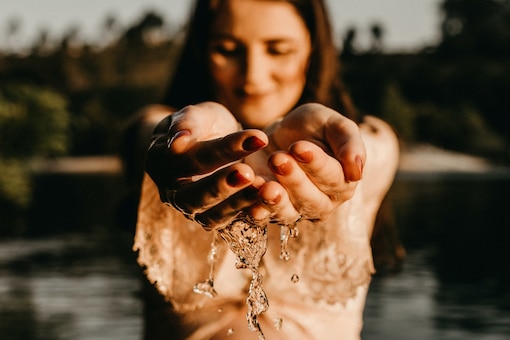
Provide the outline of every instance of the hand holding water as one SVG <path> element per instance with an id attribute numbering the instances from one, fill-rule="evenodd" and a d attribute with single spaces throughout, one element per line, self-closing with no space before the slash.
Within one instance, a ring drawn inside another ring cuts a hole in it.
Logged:
<path id="1" fill-rule="evenodd" d="M 242 130 L 230 112 L 223 106 L 215 103 L 207 102 L 184 108 L 170 115 L 159 124 L 148 152 L 146 170 L 159 188 L 162 201 L 169 203 L 186 215 L 209 229 L 227 224 L 236 216 L 239 211 L 251 205 L 257 200 L 256 195 L 257 187 L 265 181 L 256 175 L 249 165 L 240 162 L 243 158 L 265 146 L 268 138 L 262 131 L 254 129 Z"/>
<path id="2" fill-rule="evenodd" d="M 261 219 L 268 215 L 275 221 L 281 224 L 290 224 L 301 216 L 307 219 L 318 220 L 327 218 L 337 206 L 351 198 L 362 175 L 366 157 L 364 144 L 358 127 L 353 121 L 326 107 L 318 104 L 307 104 L 299 107 L 288 114 L 279 122 L 266 129 L 272 143 L 266 152 L 268 157 L 267 164 L 275 179 L 264 184 L 259 191 L 262 204 L 250 208 L 253 217 Z M 260 152 L 248 157 L 246 161 L 253 168 L 259 171 L 261 161 Z"/>

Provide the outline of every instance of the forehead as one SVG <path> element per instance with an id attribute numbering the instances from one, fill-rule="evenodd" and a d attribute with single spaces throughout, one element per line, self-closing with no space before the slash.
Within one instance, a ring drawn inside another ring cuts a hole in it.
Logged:
<path id="1" fill-rule="evenodd" d="M 213 23 L 212 31 L 213 35 L 230 35 L 242 39 L 271 39 L 276 37 L 281 38 L 306 38 L 309 34 L 304 22 L 298 12 L 293 5 L 285 1 L 257 0 L 224 0 L 218 9 L 218 13 Z"/>

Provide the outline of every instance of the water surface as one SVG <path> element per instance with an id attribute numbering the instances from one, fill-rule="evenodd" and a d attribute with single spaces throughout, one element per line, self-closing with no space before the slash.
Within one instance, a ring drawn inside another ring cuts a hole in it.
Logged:
<path id="1" fill-rule="evenodd" d="M 446 176 L 406 177 L 400 175 L 391 191 L 396 221 L 408 254 L 401 271 L 393 274 L 376 275 L 370 288 L 365 315 L 364 339 L 496 339 L 508 339 L 510 334 L 510 275 L 507 259 L 510 255 L 510 179 L 481 176 L 454 177 Z M 71 209 L 72 203 L 66 202 L 74 218 L 59 219 L 60 228 L 48 233 L 38 232 L 36 237 L 0 239 L 0 340 L 84 339 L 140 339 L 143 331 L 140 271 L 130 250 L 132 237 L 131 231 L 114 228 L 104 219 L 93 219 L 85 207 L 103 204 L 98 197 L 109 200 L 110 206 L 113 198 L 90 189 L 90 182 L 84 181 L 88 191 L 79 186 L 59 185 L 60 190 L 77 190 L 91 197 L 80 197 L 81 209 Z M 110 178 L 97 188 L 104 193 L 105 185 L 119 185 Z M 49 207 L 60 204 L 55 200 L 43 202 Z M 79 226 L 78 221 L 87 221 L 88 227 Z M 67 197 L 57 192 L 57 197 Z M 89 214 L 82 219 L 79 214 Z"/>

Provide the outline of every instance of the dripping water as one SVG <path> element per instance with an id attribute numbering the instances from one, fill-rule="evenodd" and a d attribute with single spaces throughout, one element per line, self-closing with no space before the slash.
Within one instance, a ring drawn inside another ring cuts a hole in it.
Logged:
<path id="1" fill-rule="evenodd" d="M 288 249 L 288 242 L 289 238 L 294 238 L 298 236 L 299 232 L 298 227 L 297 229 L 296 223 L 292 224 L 285 224 L 280 226 L 280 259 L 287 261 L 291 258 L 290 257 Z"/>
<path id="2" fill-rule="evenodd" d="M 208 278 L 203 282 L 196 284 L 193 289 L 195 293 L 203 294 L 212 297 L 216 296 L 216 292 L 214 288 L 214 266 L 217 259 L 217 249 L 216 240 L 218 235 L 225 241 L 231 250 L 236 256 L 236 260 L 235 265 L 237 269 L 249 269 L 252 273 L 252 277 L 246 302 L 248 309 L 246 316 L 249 330 L 253 332 L 256 331 L 259 336 L 259 340 L 266 340 L 257 317 L 267 310 L 269 306 L 268 300 L 265 292 L 263 288 L 263 276 L 259 271 L 260 262 L 267 249 L 268 238 L 267 225 L 260 225 L 254 222 L 247 214 L 241 213 L 232 223 L 225 227 L 214 231 L 213 239 L 208 257 L 208 262 L 210 269 Z M 299 233 L 296 223 L 292 224 L 284 224 L 280 225 L 280 259 L 288 261 L 290 258 L 288 250 L 288 239 L 297 237 Z M 274 320 L 276 329 L 280 330 L 282 322 L 281 317 Z M 295 273 L 292 278 L 292 282 L 296 283 L 300 279 Z M 227 335 L 234 335 L 233 329 L 229 329 Z"/>
<path id="3" fill-rule="evenodd" d="M 274 321 L 274 326 L 276 330 L 281 330 L 283 322 L 283 319 L 281 318 L 275 318 Z"/>
<path id="4" fill-rule="evenodd" d="M 268 238 L 266 225 L 259 225 L 253 222 L 251 218 L 246 214 L 242 214 L 228 226 L 218 230 L 219 235 L 225 240 L 231 250 L 236 256 L 236 262 L 235 264 L 237 269 L 249 269 L 252 273 L 252 277 L 246 302 L 248 309 L 246 316 L 249 330 L 257 332 L 260 340 L 264 340 L 265 338 L 258 320 L 258 316 L 267 310 L 269 306 L 267 297 L 263 289 L 263 277 L 259 271 L 259 265 L 261 260 L 267 249 L 267 244 Z"/>
<path id="5" fill-rule="evenodd" d="M 214 267 L 217 260 L 217 254 L 218 250 L 216 242 L 217 238 L 217 232 L 215 229 L 213 236 L 213 238 L 208 256 L 209 272 L 208 278 L 203 282 L 198 283 L 193 287 L 193 291 L 199 294 L 203 294 L 212 298 L 218 294 L 214 288 Z"/>

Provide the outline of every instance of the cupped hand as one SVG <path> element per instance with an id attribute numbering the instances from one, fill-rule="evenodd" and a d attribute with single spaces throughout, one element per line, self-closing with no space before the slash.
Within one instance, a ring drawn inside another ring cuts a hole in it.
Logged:
<path id="1" fill-rule="evenodd" d="M 239 161 L 245 157 L 267 145 L 268 139 L 265 133 L 257 129 L 241 130 L 232 114 L 221 104 L 206 102 L 183 108 L 164 119 L 155 130 L 155 134 L 147 155 L 146 170 L 159 188 L 162 201 L 170 203 L 187 217 L 191 217 L 208 229 L 224 225 L 234 218 L 238 212 L 256 202 L 258 189 L 265 182 L 261 177 L 256 175 L 250 166 Z"/>
<path id="2" fill-rule="evenodd" d="M 301 217 L 312 220 L 322 220 L 327 218 L 338 206 L 352 197 L 357 185 L 357 181 L 361 179 L 366 156 L 364 144 L 357 124 L 333 110 L 319 104 L 305 104 L 286 115 L 284 119 L 267 130 L 271 141 L 269 149 L 273 150 L 266 162 L 275 179 L 262 185 L 259 192 L 262 203 L 252 208 L 251 212 L 254 217 L 262 218 L 269 215 L 274 221 L 285 224 L 291 223 Z"/>

